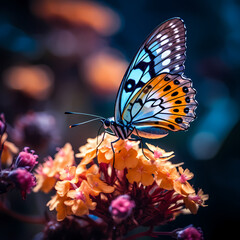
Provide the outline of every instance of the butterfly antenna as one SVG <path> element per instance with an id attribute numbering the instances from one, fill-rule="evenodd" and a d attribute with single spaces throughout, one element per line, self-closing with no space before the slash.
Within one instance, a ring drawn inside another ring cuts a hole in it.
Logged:
<path id="1" fill-rule="evenodd" d="M 106 119 L 104 117 L 92 114 L 77 112 L 65 112 L 65 114 L 74 114 L 87 116 L 98 117 L 96 118 Z"/>
<path id="2" fill-rule="evenodd" d="M 81 125 L 88 123 L 93 121 L 101 119 L 100 120 L 103 118 L 99 117 L 97 118 L 96 118 L 86 121 L 75 124 L 69 126 L 69 128 L 71 128 Z"/>

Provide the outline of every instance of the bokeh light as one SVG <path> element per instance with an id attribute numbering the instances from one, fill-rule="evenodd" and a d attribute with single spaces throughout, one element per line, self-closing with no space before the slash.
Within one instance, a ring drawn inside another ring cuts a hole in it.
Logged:
<path id="1" fill-rule="evenodd" d="M 32 9 L 37 15 L 47 20 L 60 20 L 65 21 L 70 24 L 83 27 L 87 26 L 92 28 L 99 33 L 105 36 L 108 36 L 114 33 L 119 29 L 120 25 L 120 19 L 117 13 L 110 8 L 97 3 L 97 2 L 86 1 L 62 0 L 45 0 L 43 1 L 36 1 L 33 5 Z"/>
<path id="2" fill-rule="evenodd" d="M 106 49 L 98 53 L 89 57 L 86 61 L 84 70 L 86 73 L 86 83 L 93 89 L 95 93 L 99 95 L 103 95 L 108 96 L 109 94 L 111 99 L 116 94 L 128 65 L 127 61 L 116 51 L 110 49 Z"/>
<path id="3" fill-rule="evenodd" d="M 34 65 L 30 66 L 17 66 L 11 67 L 5 71 L 3 75 L 3 79 L 7 87 L 10 89 L 19 91 L 34 99 L 39 100 L 43 100 L 49 97 L 53 88 L 54 80 L 53 76 L 53 72 L 45 65 Z"/>

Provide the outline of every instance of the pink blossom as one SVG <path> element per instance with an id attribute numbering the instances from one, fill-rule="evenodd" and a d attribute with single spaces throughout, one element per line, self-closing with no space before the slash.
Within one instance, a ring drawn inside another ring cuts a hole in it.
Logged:
<path id="1" fill-rule="evenodd" d="M 120 222 L 125 219 L 131 214 L 132 210 L 135 206 L 135 205 L 134 201 L 130 200 L 130 196 L 128 195 L 120 195 L 120 196 L 116 198 L 116 199 L 112 201 L 110 206 L 109 209 L 110 212 L 113 218 L 116 222 Z"/>
<path id="2" fill-rule="evenodd" d="M 33 174 L 28 171 L 24 168 L 16 168 L 18 169 L 14 170 L 11 172 L 9 177 L 12 179 L 18 189 L 19 188 L 21 191 L 21 193 L 24 200 L 26 198 L 26 194 L 31 192 L 32 188 L 36 185 L 36 180 Z"/>
<path id="3" fill-rule="evenodd" d="M 3 135 L 4 131 L 5 133 L 6 127 L 6 123 L 5 118 L 3 113 L 1 114 L 0 115 L 0 136 Z"/>
<path id="4" fill-rule="evenodd" d="M 200 228 L 196 228 L 191 225 L 187 227 L 182 230 L 178 231 L 177 234 L 177 239 L 182 240 L 203 240 L 203 237 L 202 232 Z"/>
<path id="5" fill-rule="evenodd" d="M 38 157 L 38 155 L 35 155 L 33 150 L 30 151 L 28 147 L 25 147 L 23 151 L 19 153 L 18 157 L 15 163 L 16 168 L 17 167 L 21 167 L 27 169 L 29 171 L 31 171 L 33 168 L 38 162 L 36 160 Z"/>

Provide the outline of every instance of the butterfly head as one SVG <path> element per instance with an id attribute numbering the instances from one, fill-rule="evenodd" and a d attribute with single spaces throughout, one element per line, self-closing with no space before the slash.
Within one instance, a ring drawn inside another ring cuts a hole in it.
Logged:
<path id="1" fill-rule="evenodd" d="M 101 120 L 105 129 L 111 128 L 113 122 L 114 122 L 113 118 L 105 118 L 107 119 L 103 119 Z"/>

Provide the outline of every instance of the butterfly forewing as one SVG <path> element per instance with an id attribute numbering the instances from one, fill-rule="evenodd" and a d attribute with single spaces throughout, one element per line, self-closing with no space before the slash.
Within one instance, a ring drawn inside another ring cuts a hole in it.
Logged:
<path id="1" fill-rule="evenodd" d="M 183 21 L 179 18 L 174 18 L 165 22 L 153 31 L 141 47 L 130 65 L 123 79 L 120 87 L 118 93 L 115 105 L 115 120 L 119 122 L 124 121 L 123 111 L 130 106 L 129 104 L 137 93 L 152 79 L 162 73 L 178 74 L 182 75 L 184 70 L 185 52 L 186 47 L 185 44 L 185 27 Z"/>

